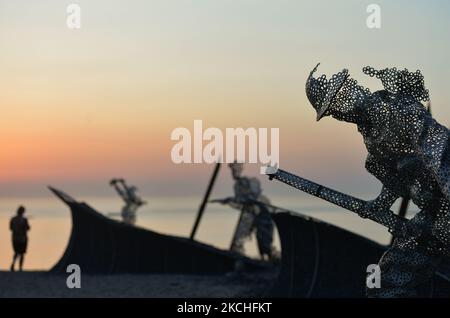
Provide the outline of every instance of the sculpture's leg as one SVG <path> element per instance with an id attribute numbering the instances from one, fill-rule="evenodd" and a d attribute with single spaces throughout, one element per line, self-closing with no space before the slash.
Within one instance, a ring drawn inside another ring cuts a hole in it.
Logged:
<path id="1" fill-rule="evenodd" d="M 261 259 L 263 259 L 266 254 L 269 260 L 272 258 L 273 246 L 273 242 L 274 224 L 272 220 L 271 216 L 267 208 L 262 204 L 257 204 L 259 211 L 255 219 L 257 244 Z"/>
<path id="2" fill-rule="evenodd" d="M 251 234 L 251 230 L 254 220 L 254 215 L 252 212 L 252 206 L 245 205 L 242 209 L 240 217 L 237 225 L 235 231 L 232 241 L 231 245 L 230 250 L 244 255 L 244 246 L 245 240 L 249 238 Z"/>
<path id="3" fill-rule="evenodd" d="M 381 258 L 379 264 L 381 272 L 381 288 L 366 289 L 368 297 L 383 298 L 408 297 L 430 297 L 432 290 L 432 281 L 434 273 L 439 262 L 439 258 L 431 256 L 424 250 L 416 245 L 404 240 L 396 239 L 390 249 Z"/>
<path id="4" fill-rule="evenodd" d="M 427 246 L 431 246 L 434 240 L 430 233 L 434 220 L 432 210 L 423 210 L 415 215 L 409 222 L 411 222 L 422 229 L 420 236 L 411 236 L 404 238 L 396 238 L 391 247 L 382 257 L 379 262 L 381 273 L 381 288 L 377 290 L 373 289 L 368 291 L 368 297 L 374 297 L 390 298 L 395 297 L 427 297 L 431 296 L 433 275 L 439 262 L 439 257 L 431 255 L 427 250 Z"/>
<path id="5" fill-rule="evenodd" d="M 450 202 L 444 198 L 442 198 L 436 203 L 436 208 L 439 212 L 436 216 L 433 225 L 432 234 L 442 245 L 444 250 L 450 253 Z"/>

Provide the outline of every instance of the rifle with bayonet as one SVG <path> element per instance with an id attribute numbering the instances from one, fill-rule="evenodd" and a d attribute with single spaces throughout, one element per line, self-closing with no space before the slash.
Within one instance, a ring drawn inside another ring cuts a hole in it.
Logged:
<path id="1" fill-rule="evenodd" d="M 299 190 L 327 201 L 359 215 L 360 217 L 369 219 L 388 228 L 389 232 L 396 237 L 403 237 L 408 236 L 411 234 L 417 235 L 419 230 L 417 228 L 413 228 L 406 218 L 399 216 L 389 209 L 382 209 L 375 211 L 369 208 L 369 202 L 337 191 L 280 169 L 274 169 L 269 167 L 267 174 L 270 180 L 275 179 Z"/>

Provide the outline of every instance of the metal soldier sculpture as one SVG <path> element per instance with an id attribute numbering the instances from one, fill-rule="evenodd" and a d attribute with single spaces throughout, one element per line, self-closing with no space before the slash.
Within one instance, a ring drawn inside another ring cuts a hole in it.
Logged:
<path id="1" fill-rule="evenodd" d="M 121 211 L 121 215 L 123 222 L 132 225 L 136 224 L 136 213 L 138 208 L 147 203 L 141 199 L 137 194 L 137 188 L 134 186 L 128 186 L 124 179 L 113 179 L 110 181 L 110 185 L 113 186 L 116 191 L 123 200 L 124 200 L 125 204 Z"/>
<path id="2" fill-rule="evenodd" d="M 243 163 L 233 163 L 228 165 L 231 169 L 233 179 L 235 180 L 234 189 L 235 196 L 221 200 L 214 200 L 224 204 L 228 204 L 234 208 L 241 210 L 241 214 L 232 239 L 230 250 L 240 253 L 244 253 L 244 242 L 249 239 L 255 230 L 257 243 L 261 259 L 271 259 L 273 255 L 274 249 L 272 245 L 273 239 L 274 225 L 269 212 L 264 204 L 270 204 L 269 199 L 263 195 L 259 180 L 255 178 L 242 177 Z"/>
<path id="3" fill-rule="evenodd" d="M 423 75 L 418 71 L 412 73 L 405 69 L 388 68 L 379 71 L 367 66 L 363 70 L 364 74 L 381 79 L 384 89 L 373 93 L 357 84 L 356 80 L 349 78 L 348 71 L 344 69 L 327 80 L 325 75 L 313 78 L 318 64 L 310 74 L 306 84 L 306 95 L 317 112 L 317 121 L 326 116 L 331 116 L 338 120 L 356 124 L 363 137 L 368 153 L 366 169 L 383 183 L 383 188 L 379 196 L 374 200 L 367 203 L 363 216 L 370 217 L 381 211 L 387 211 L 398 197 L 410 198 L 421 210 L 415 217 L 408 222 L 408 229 L 394 241 L 393 245 L 383 256 L 379 263 L 382 274 L 381 289 L 368 290 L 370 297 L 401 297 L 424 296 L 440 258 L 449 253 L 450 233 L 450 191 L 450 163 L 449 130 L 435 121 L 422 103 L 429 100 L 428 90 L 425 89 Z"/>

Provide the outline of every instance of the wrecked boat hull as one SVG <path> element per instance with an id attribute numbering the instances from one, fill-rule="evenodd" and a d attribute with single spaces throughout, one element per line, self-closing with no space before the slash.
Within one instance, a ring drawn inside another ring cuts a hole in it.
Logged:
<path id="1" fill-rule="evenodd" d="M 300 214 L 285 212 L 279 212 L 272 215 L 277 227 L 280 237 L 282 252 L 282 262 L 279 276 L 273 291 L 273 297 L 320 298 L 355 298 L 366 297 L 366 289 L 367 265 L 372 264 L 377 264 L 382 255 L 388 247 L 338 227 Z M 450 297 L 450 282 L 446 275 L 439 272 L 434 276 L 432 297 Z"/>
<path id="2" fill-rule="evenodd" d="M 146 273 L 215 274 L 222 274 L 235 270 L 236 260 L 246 268 L 251 270 L 267 268 L 267 264 L 185 238 L 161 234 L 145 229 L 125 224 L 108 218 L 96 211 L 87 204 L 78 202 L 61 191 L 51 188 L 54 194 L 70 207 L 73 225 L 68 245 L 62 257 L 56 265 L 51 269 L 50 273 L 66 273 L 67 265 L 78 264 L 83 272 L 89 274 Z M 361 236 L 329 224 L 297 213 L 278 212 L 272 214 L 280 236 L 282 255 L 282 259 L 278 277 L 273 286 L 267 286 L 267 297 L 319 298 L 342 298 L 365 297 L 366 270 L 368 265 L 377 263 L 386 247 Z M 450 282 L 445 275 L 438 273 L 434 280 L 433 297 L 450 297 Z"/>
<path id="3" fill-rule="evenodd" d="M 233 271 L 237 260 L 241 261 L 246 268 L 253 269 L 260 268 L 263 264 L 245 257 L 185 238 L 161 234 L 145 229 L 129 225 L 106 217 L 86 204 L 78 202 L 61 191 L 51 188 L 50 189 L 54 194 L 70 207 L 72 219 L 72 229 L 68 245 L 62 257 L 50 272 L 55 273 L 65 273 L 68 264 L 77 264 L 85 274 L 146 273 L 218 274 Z"/>

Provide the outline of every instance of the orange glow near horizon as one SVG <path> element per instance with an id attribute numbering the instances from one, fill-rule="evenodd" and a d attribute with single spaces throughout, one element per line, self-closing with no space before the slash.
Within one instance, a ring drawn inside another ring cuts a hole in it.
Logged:
<path id="1" fill-rule="evenodd" d="M 309 175 L 328 176 L 336 182 L 350 175 L 362 175 L 365 149 L 355 127 L 327 119 L 315 123 L 315 113 L 304 95 L 304 84 L 308 73 L 318 61 L 323 62 L 318 73 L 330 74 L 346 67 L 355 78 L 376 90 L 381 84 L 362 75 L 361 68 L 369 62 L 379 66 L 399 66 L 423 70 L 433 98 L 434 114 L 442 124 L 448 125 L 450 98 L 443 84 L 450 75 L 447 59 L 449 43 L 430 38 L 433 54 L 412 42 L 398 42 L 399 36 L 408 36 L 417 29 L 430 35 L 443 30 L 437 20 L 423 22 L 417 17 L 417 25 L 391 30 L 387 27 L 374 32 L 363 27 L 355 28 L 354 16 L 364 15 L 364 8 L 351 4 L 325 4 L 334 8 L 326 11 L 320 10 L 324 3 L 296 2 L 240 6 L 230 2 L 170 5 L 164 1 L 138 2 L 126 10 L 123 3 L 98 0 L 80 3 L 86 15 L 81 30 L 68 30 L 64 23 L 65 10 L 56 1 L 25 2 L 1 2 L 0 23 L 0 102 L 2 109 L 0 120 L 0 184 L 38 182 L 56 179 L 63 181 L 81 181 L 104 180 L 117 175 L 137 177 L 150 181 L 163 179 L 195 183 L 201 167 L 187 165 L 182 167 L 176 166 L 170 161 L 170 151 L 174 143 L 170 139 L 171 130 L 178 127 L 192 128 L 194 119 L 202 119 L 206 127 L 280 128 L 280 166 L 299 169 Z M 334 28 L 311 29 L 320 20 L 327 21 Z M 408 19 L 421 15 L 423 7 L 414 7 Z M 397 43 L 388 50 L 380 50 L 380 40 L 387 45 Z M 399 10 L 397 5 L 384 3 L 392 10 Z M 429 7 L 438 17 L 440 10 Z"/>

